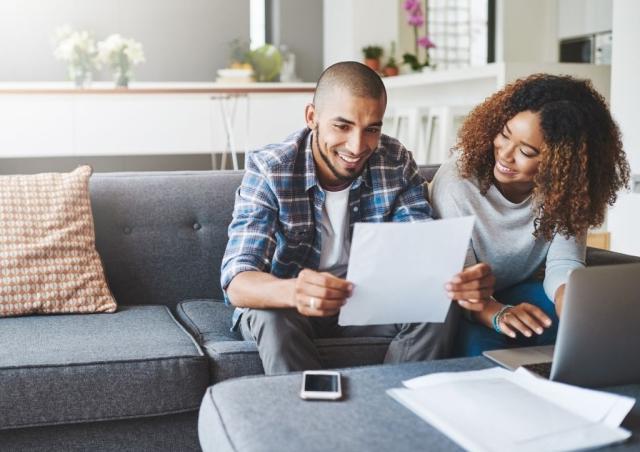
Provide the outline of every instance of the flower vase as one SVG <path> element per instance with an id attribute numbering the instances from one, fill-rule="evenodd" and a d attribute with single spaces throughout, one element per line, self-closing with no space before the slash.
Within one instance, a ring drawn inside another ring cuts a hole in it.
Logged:
<path id="1" fill-rule="evenodd" d="M 115 84 L 116 88 L 128 88 L 129 82 L 131 78 L 131 71 L 121 68 L 115 70 L 114 76 Z"/>
<path id="2" fill-rule="evenodd" d="M 87 88 L 90 86 L 92 79 L 92 75 L 91 71 L 86 68 L 82 67 L 73 67 L 73 66 L 69 68 L 69 75 L 74 84 L 75 88 L 82 89 Z"/>

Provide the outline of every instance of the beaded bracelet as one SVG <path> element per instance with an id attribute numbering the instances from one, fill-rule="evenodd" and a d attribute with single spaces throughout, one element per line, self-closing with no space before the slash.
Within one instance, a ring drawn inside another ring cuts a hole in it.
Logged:
<path id="1" fill-rule="evenodd" d="M 492 324 L 495 331 L 500 334 L 504 334 L 500 327 L 499 324 L 502 318 L 508 309 L 513 308 L 513 306 L 509 304 L 505 305 L 493 316 L 492 320 Z"/>

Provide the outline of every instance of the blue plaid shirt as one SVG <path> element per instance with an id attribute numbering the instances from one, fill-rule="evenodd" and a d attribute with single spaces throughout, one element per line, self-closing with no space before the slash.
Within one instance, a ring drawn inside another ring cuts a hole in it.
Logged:
<path id="1" fill-rule="evenodd" d="M 236 275 L 245 271 L 268 272 L 279 278 L 295 278 L 303 268 L 318 270 L 322 240 L 320 229 L 324 199 L 324 194 L 318 183 L 311 147 L 311 131 L 307 128 L 292 134 L 282 143 L 269 145 L 247 155 L 245 176 L 236 194 L 233 218 L 228 230 L 229 239 L 222 262 L 221 281 L 227 303 L 226 289 Z M 349 196 L 350 234 L 355 222 L 407 222 L 431 219 L 431 209 L 423 194 L 423 180 L 411 155 L 400 142 L 383 134 L 378 147 L 370 157 L 362 173 L 351 186 Z M 236 309 L 233 323 L 235 327 L 241 311 Z"/>

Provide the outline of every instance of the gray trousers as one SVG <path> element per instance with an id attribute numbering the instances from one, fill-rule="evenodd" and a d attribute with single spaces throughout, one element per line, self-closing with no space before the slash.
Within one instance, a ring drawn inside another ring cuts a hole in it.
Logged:
<path id="1" fill-rule="evenodd" d="M 328 317 L 306 317 L 291 309 L 275 309 L 271 310 L 247 309 L 240 318 L 240 329 L 244 339 L 256 342 L 266 375 L 305 370 L 322 369 L 322 363 L 314 339 L 332 337 L 379 337 L 392 338 L 383 363 L 396 363 L 447 358 L 450 354 L 460 314 L 460 309 L 457 303 L 453 303 L 444 323 L 425 323 L 355 326 L 338 326 L 338 316 Z"/>

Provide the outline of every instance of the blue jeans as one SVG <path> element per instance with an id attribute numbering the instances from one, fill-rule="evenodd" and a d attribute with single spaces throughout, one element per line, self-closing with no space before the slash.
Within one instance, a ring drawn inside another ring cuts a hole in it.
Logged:
<path id="1" fill-rule="evenodd" d="M 465 318 L 461 318 L 460 325 L 453 352 L 455 357 L 472 356 L 480 356 L 482 351 L 526 346 L 543 345 L 550 345 L 555 343 L 559 319 L 555 311 L 555 305 L 545 294 L 542 283 L 537 281 L 526 281 L 496 293 L 495 297 L 500 303 L 515 305 L 525 302 L 535 305 L 544 311 L 552 320 L 552 326 L 545 329 L 542 335 L 533 334 L 532 338 L 527 338 L 520 333 L 513 339 L 503 334 L 499 334 L 490 328 Z"/>

